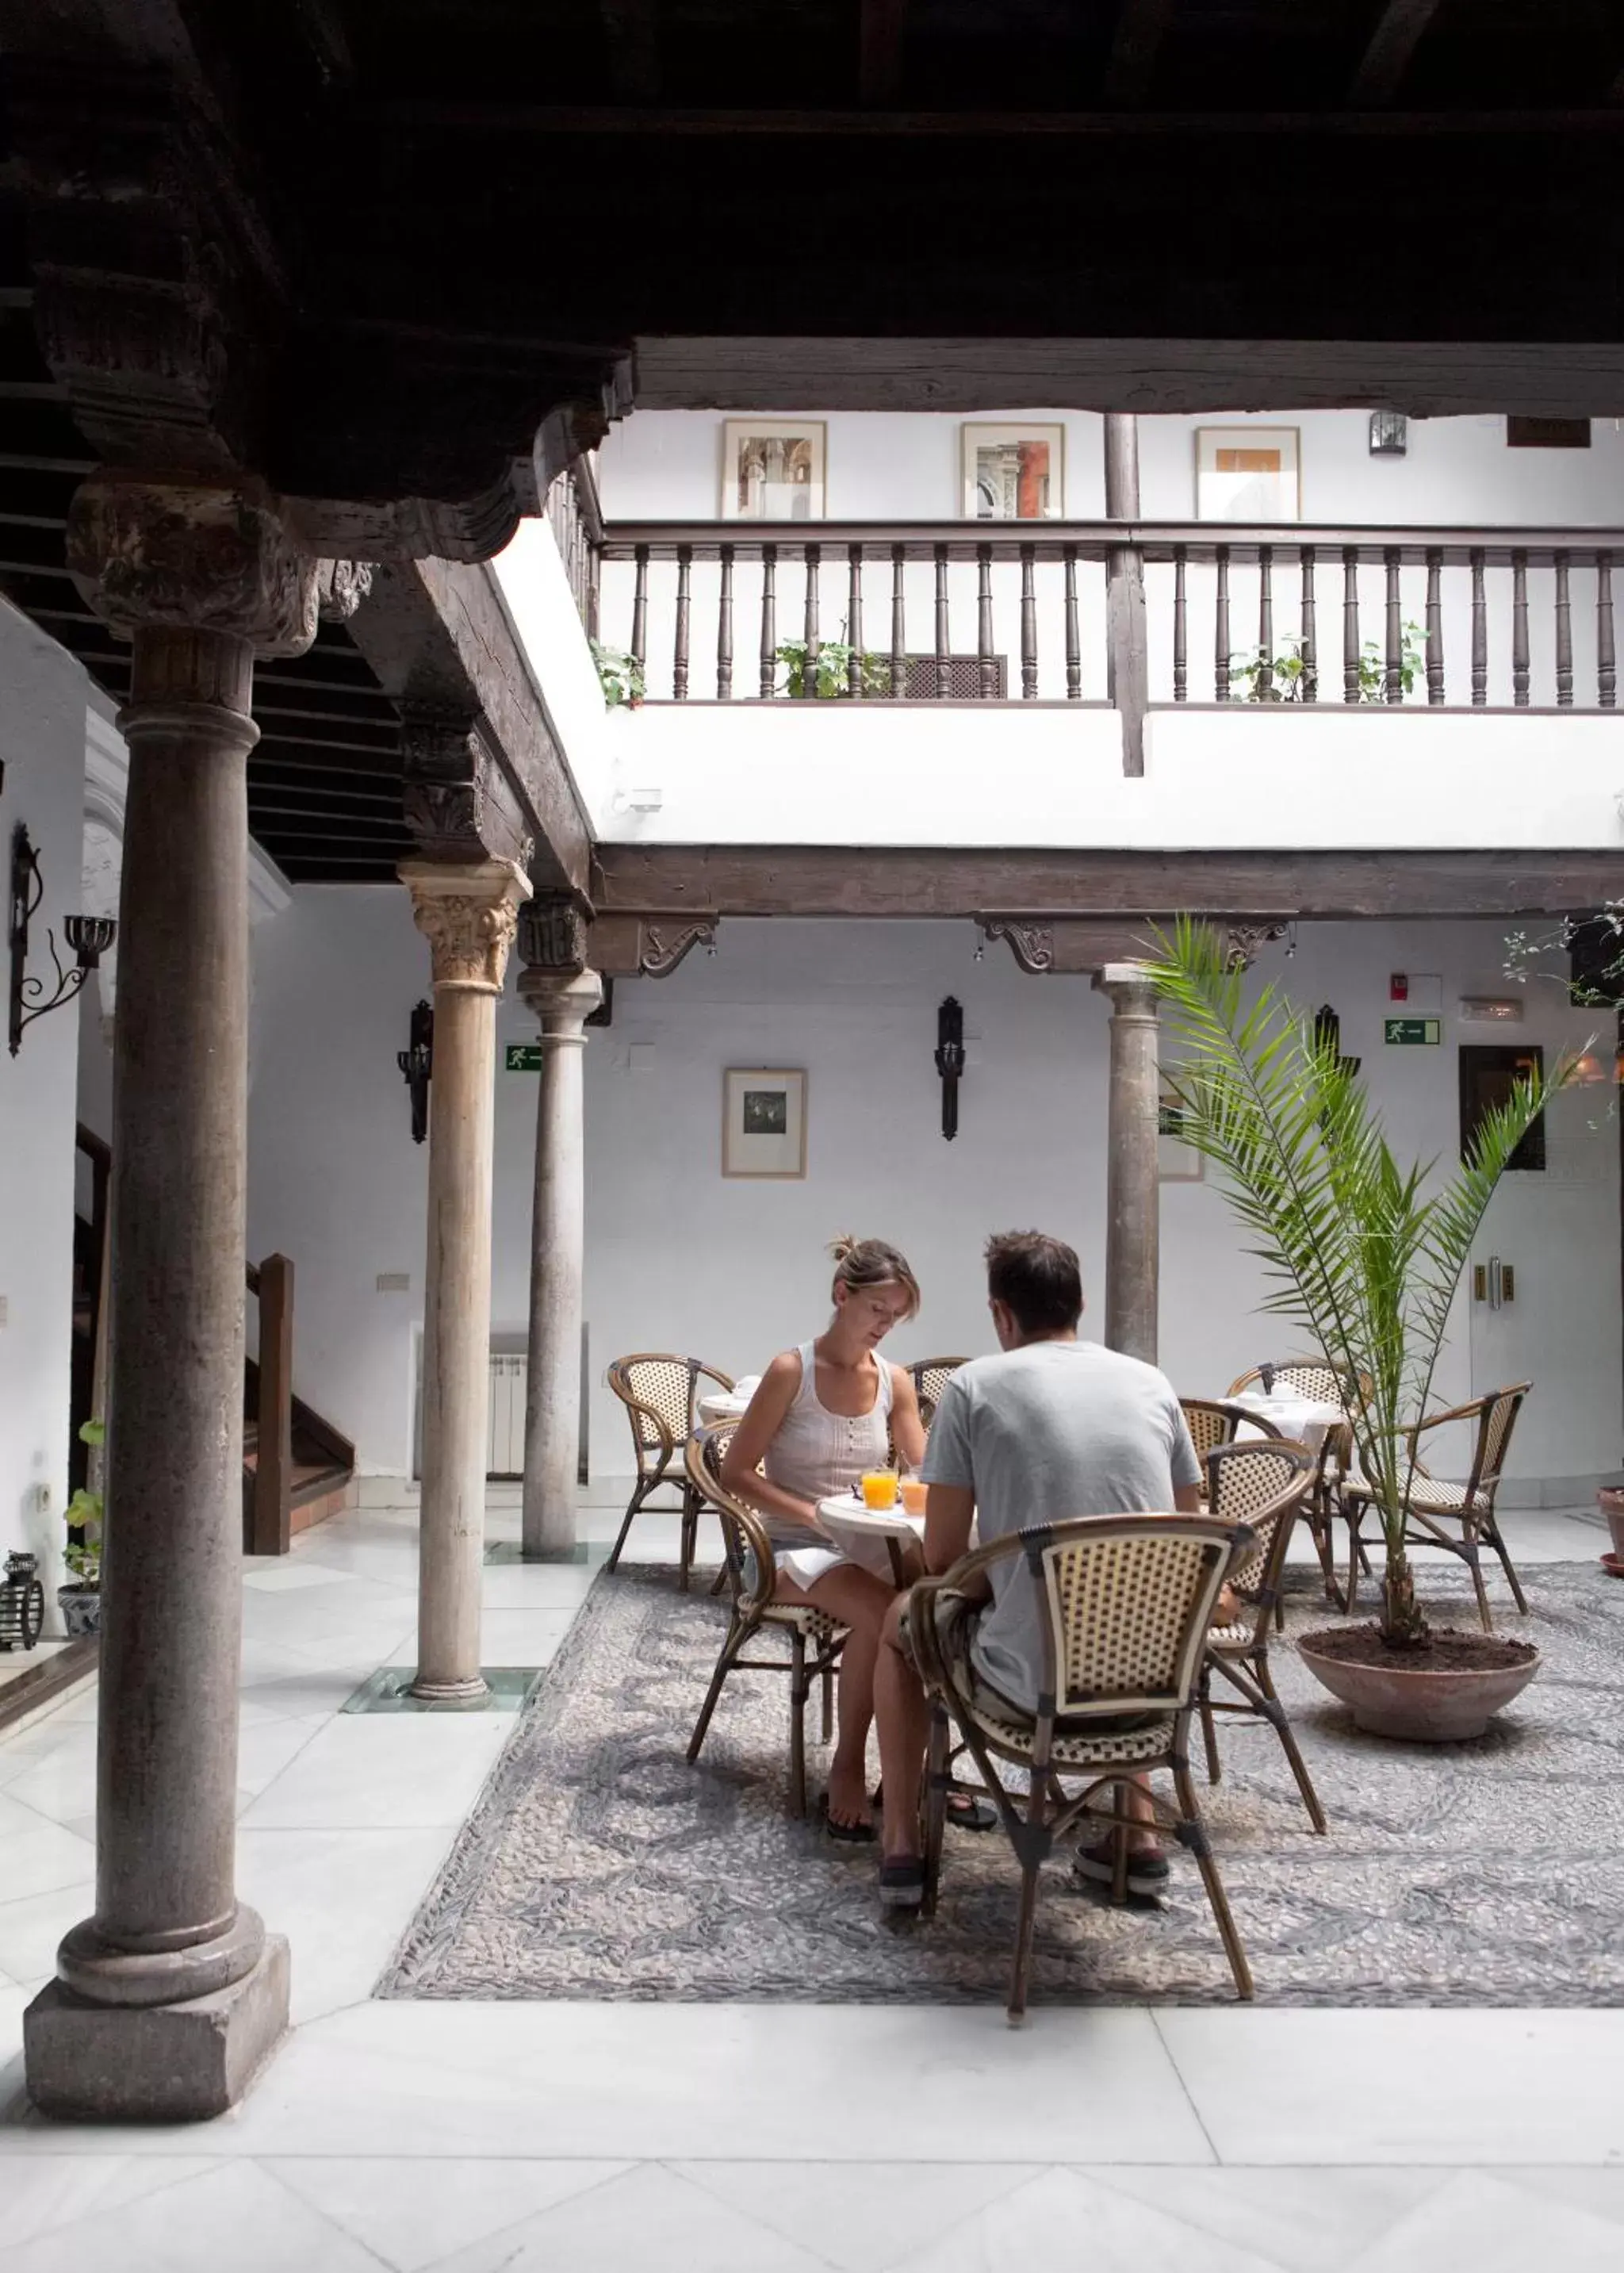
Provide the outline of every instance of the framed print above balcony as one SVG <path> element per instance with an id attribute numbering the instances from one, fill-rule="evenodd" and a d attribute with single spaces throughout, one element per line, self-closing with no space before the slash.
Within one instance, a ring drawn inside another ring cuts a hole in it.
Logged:
<path id="1" fill-rule="evenodd" d="M 1196 517 L 1202 521 L 1253 523 L 1296 521 L 1301 518 L 1299 431 L 1296 428 L 1202 427 L 1194 430 Z"/>
<path id="2" fill-rule="evenodd" d="M 803 1179 L 806 1172 L 806 1073 L 801 1069 L 728 1069 L 724 1074 L 722 1172 L 724 1177 Z"/>
<path id="3" fill-rule="evenodd" d="M 825 516 L 827 425 L 819 420 L 760 418 L 730 419 L 724 423 L 721 516 L 725 520 L 781 521 L 820 520 Z"/>
<path id="4" fill-rule="evenodd" d="M 962 512 L 966 518 L 1029 521 L 1060 517 L 1063 513 L 1065 431 L 1060 424 L 966 423 L 962 427 Z"/>

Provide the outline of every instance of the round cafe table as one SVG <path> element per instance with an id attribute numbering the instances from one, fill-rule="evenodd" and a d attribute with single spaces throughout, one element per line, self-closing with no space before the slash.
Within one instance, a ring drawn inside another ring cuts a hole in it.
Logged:
<path id="1" fill-rule="evenodd" d="M 1260 1392 L 1240 1392 L 1224 1401 L 1267 1421 L 1284 1436 L 1304 1444 L 1312 1453 L 1319 1454 L 1329 1430 L 1345 1426 L 1348 1417 L 1343 1407 L 1334 1403 L 1307 1399 L 1282 1393 L 1265 1396 Z"/>
<path id="2" fill-rule="evenodd" d="M 751 1401 L 749 1393 L 742 1396 L 736 1391 L 700 1397 L 697 1408 L 699 1421 L 705 1426 L 715 1426 L 725 1421 L 742 1419 Z"/>
<path id="3" fill-rule="evenodd" d="M 903 1557 L 907 1545 L 923 1541 L 925 1517 L 909 1515 L 899 1503 L 890 1510 L 872 1510 L 849 1494 L 819 1500 L 819 1521 L 850 1560 L 883 1576 L 882 1560 L 888 1561 L 891 1578 L 899 1589 L 908 1583 Z"/>

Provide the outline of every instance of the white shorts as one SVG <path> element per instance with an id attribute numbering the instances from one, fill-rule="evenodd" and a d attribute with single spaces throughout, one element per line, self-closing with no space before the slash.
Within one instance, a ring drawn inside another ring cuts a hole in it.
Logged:
<path id="1" fill-rule="evenodd" d="M 780 1573 L 790 1578 L 804 1591 L 807 1591 L 822 1577 L 847 1562 L 849 1558 L 836 1549 L 809 1547 L 776 1551 L 775 1561 Z"/>

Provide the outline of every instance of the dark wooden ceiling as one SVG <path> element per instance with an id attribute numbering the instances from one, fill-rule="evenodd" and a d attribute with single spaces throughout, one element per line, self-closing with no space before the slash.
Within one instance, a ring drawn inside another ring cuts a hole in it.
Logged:
<path id="1" fill-rule="evenodd" d="M 388 881 L 411 846 L 402 815 L 402 765 L 399 714 L 342 625 L 323 623 L 310 653 L 256 668 L 253 706 L 261 737 L 248 762 L 249 825 L 255 839 L 292 881 Z M 76 656 L 116 704 L 129 692 L 130 651 L 92 611 L 64 565 L 69 500 L 95 461 L 38 350 L 26 282 L 0 288 L 0 591 Z"/>

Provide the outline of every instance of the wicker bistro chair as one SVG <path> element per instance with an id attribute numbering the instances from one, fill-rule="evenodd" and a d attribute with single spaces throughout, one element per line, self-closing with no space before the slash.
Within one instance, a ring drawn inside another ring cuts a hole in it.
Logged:
<path id="1" fill-rule="evenodd" d="M 725 1682 L 734 1670 L 762 1670 L 789 1676 L 790 1689 L 790 1812 L 798 1819 L 806 1814 L 805 1713 L 814 1681 L 822 1688 L 822 1741 L 828 1744 L 834 1729 L 834 1676 L 849 1629 L 810 1607 L 775 1602 L 773 1598 L 777 1575 L 775 1554 L 760 1516 L 730 1492 L 721 1481 L 722 1462 L 738 1423 L 730 1422 L 700 1429 L 687 1442 L 685 1456 L 687 1478 L 693 1490 L 715 1510 L 722 1524 L 730 1621 L 685 1755 L 691 1764 L 697 1760 Z M 790 1656 L 749 1660 L 742 1654 L 754 1636 L 764 1631 L 783 1632 L 789 1638 Z"/>
<path id="2" fill-rule="evenodd" d="M 1223 1400 L 1187 1398 L 1179 1399 L 1198 1457 L 1204 1464 L 1211 1452 L 1232 1443 L 1242 1420 L 1255 1427 L 1265 1436 L 1276 1436 L 1280 1432 L 1265 1418 L 1249 1414 Z"/>
<path id="3" fill-rule="evenodd" d="M 922 1420 L 927 1431 L 932 1423 L 936 1409 L 946 1384 L 953 1374 L 969 1361 L 962 1357 L 940 1357 L 913 1362 L 906 1369 L 914 1384 Z"/>
<path id="4" fill-rule="evenodd" d="M 1218 1447 L 1207 1458 L 1209 1513 L 1219 1521 L 1246 1524 L 1254 1542 L 1229 1573 L 1228 1585 L 1238 1598 L 1238 1615 L 1209 1632 L 1199 1690 L 1199 1704 L 1209 1783 L 1221 1780 L 1215 1715 L 1226 1712 L 1265 1720 L 1276 1729 L 1315 1832 L 1325 1832 L 1326 1819 L 1269 1669 L 1269 1648 L 1291 1531 L 1316 1472 L 1315 1456 L 1301 1444 L 1283 1439 Z M 1211 1686 L 1216 1674 L 1231 1694 L 1214 1698 Z"/>
<path id="5" fill-rule="evenodd" d="M 1528 1603 L 1496 1520 L 1495 1504 L 1498 1489 L 1518 1414 L 1532 1384 L 1524 1382 L 1425 1417 L 1407 1433 L 1409 1453 L 1415 1462 L 1405 1504 L 1405 1537 L 1413 1543 L 1442 1547 L 1463 1559 L 1471 1571 L 1483 1629 L 1493 1632 L 1493 1617 L 1482 1576 L 1479 1542 L 1486 1542 L 1495 1551 L 1504 1570 L 1519 1613 L 1528 1615 Z M 1433 1478 L 1418 1458 L 1421 1436 L 1446 1423 L 1475 1423 L 1476 1432 L 1470 1471 L 1464 1484 Z M 1343 1478 L 1340 1491 L 1351 1534 L 1346 1608 L 1353 1609 L 1359 1564 L 1364 1558 L 1361 1533 L 1365 1514 L 1374 1504 L 1372 1487 L 1355 1472 Z M 1458 1537 L 1447 1527 L 1458 1525 Z"/>
<path id="6" fill-rule="evenodd" d="M 699 1360 L 664 1353 L 642 1353 L 618 1359 L 608 1366 L 608 1384 L 627 1409 L 634 1444 L 636 1476 L 626 1512 L 605 1567 L 615 1571 L 632 1522 L 657 1489 L 669 1486 L 679 1495 L 675 1511 L 681 1515 L 679 1585 L 684 1592 L 688 1587 L 704 1495 L 696 1488 L 685 1464 L 684 1450 L 695 1428 L 701 1382 L 710 1382 L 726 1392 L 734 1387 L 732 1378 Z"/>
<path id="7" fill-rule="evenodd" d="M 1197 1704 L 1207 1636 L 1228 1570 L 1253 1544 L 1248 1529 L 1204 1517 L 1154 1515 L 1088 1517 L 1031 1528 L 969 1553 L 945 1575 L 918 1582 L 910 1596 L 909 1639 L 932 1707 L 925 1850 L 924 1913 L 935 1909 L 943 1841 L 951 1722 L 972 1755 L 1020 1862 L 1022 1883 L 1007 2008 L 1012 2025 L 1025 2016 L 1038 1872 L 1058 1842 L 1075 1831 L 1095 1795 L 1128 1775 L 1166 1767 L 1173 1774 L 1178 1806 L 1152 1796 L 1156 1818 L 1194 1853 L 1240 1998 L 1253 1996 L 1252 1977 L 1199 1812 L 1187 1754 L 1188 1727 Z M 976 1677 L 965 1651 L 962 1621 L 941 1621 L 947 1599 L 998 1564 L 1020 1558 L 1048 1614 L 1040 1623 L 1045 1659 L 1038 1711 L 1029 1714 L 994 1695 Z M 1128 1816 L 1119 1788 L 1110 1812 L 1093 1812 L 1116 1828 L 1116 1900 L 1126 1898 Z M 998 1774 L 995 1760 L 1028 1772 L 1029 1792 L 1010 1790 Z"/>
<path id="8" fill-rule="evenodd" d="M 1327 1597 L 1341 1610 L 1350 1607 L 1337 1581 L 1334 1524 L 1341 1510 L 1341 1481 L 1352 1467 L 1352 1431 L 1345 1426 L 1328 1429 L 1320 1447 L 1312 1483 L 1302 1510 L 1320 1560 Z M 1270 1369 L 1276 1385 L 1305 1399 L 1349 1407 L 1371 1386 L 1366 1376 L 1352 1383 L 1323 1358 L 1291 1358 Z M 1229 1398 L 1261 1384 L 1261 1368 L 1253 1368 L 1235 1380 L 1227 1392 Z M 1358 1558 L 1366 1572 L 1370 1567 L 1361 1547 Z"/>

